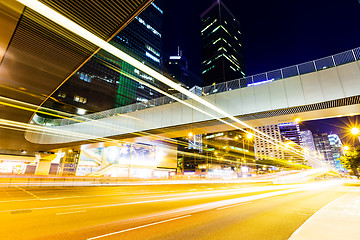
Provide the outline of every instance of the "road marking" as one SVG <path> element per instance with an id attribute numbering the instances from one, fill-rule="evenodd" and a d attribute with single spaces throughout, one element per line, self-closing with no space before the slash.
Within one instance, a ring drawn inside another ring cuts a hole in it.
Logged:
<path id="1" fill-rule="evenodd" d="M 186 215 L 184 216 L 178 217 L 165 220 L 157 222 L 144 225 L 127 229 L 115 232 L 102 235 L 86 239 L 89 240 L 97 239 L 101 238 L 117 234 L 134 230 L 151 226 L 159 224 L 176 220 L 192 216 L 190 215 Z"/>
<path id="2" fill-rule="evenodd" d="M 267 193 L 253 196 L 241 197 L 241 202 L 246 202 L 259 199 L 265 198 L 296 192 L 313 189 L 314 189 L 335 184 L 331 182 L 332 183 L 306 184 L 301 184 L 297 186 L 276 186 L 258 187 L 246 189 L 240 189 L 237 191 L 231 190 L 227 190 L 215 191 L 215 193 L 211 193 L 210 191 L 205 191 L 204 193 L 208 192 L 207 194 L 199 195 L 199 192 L 194 195 L 186 196 L 170 198 L 165 198 L 150 200 L 133 202 L 117 203 L 105 204 L 101 205 L 97 205 L 93 203 L 72 205 L 54 206 L 44 207 L 30 208 L 30 210 L 40 210 L 58 208 L 67 208 L 65 207 L 73 208 L 77 210 L 87 208 L 87 209 L 96 208 L 102 208 L 131 205 L 151 203 L 173 201 L 177 201 L 181 200 L 211 197 L 219 196 L 238 195 L 236 194 L 252 193 L 264 191 L 270 191 L 274 190 L 274 192 Z M 222 206 L 227 205 L 236 204 L 240 202 L 233 202 L 235 201 L 224 200 L 226 203 Z M 24 209 L 8 209 L 6 210 L 0 210 L 0 213 L 20 210 Z M 278 191 L 282 189 L 289 189 L 287 190 Z M 193 191 L 189 194 L 195 194 Z"/>
<path id="3" fill-rule="evenodd" d="M 41 200 L 41 198 L 30 192 L 20 187 L 16 186 L 15 187 L 31 195 L 36 198 Z"/>
<path id="4" fill-rule="evenodd" d="M 303 213 L 297 213 L 298 215 L 311 216 L 311 214 Z"/>
<path id="5" fill-rule="evenodd" d="M 236 205 L 227 206 L 219 208 L 215 209 L 217 210 L 220 210 L 229 208 L 243 205 L 248 204 L 253 202 L 244 202 L 246 203 L 234 204 Z"/>
<path id="6" fill-rule="evenodd" d="M 84 210 L 80 211 L 68 212 L 60 213 L 56 213 L 56 215 L 64 215 L 68 214 L 81 213 L 87 212 L 87 210 Z"/>

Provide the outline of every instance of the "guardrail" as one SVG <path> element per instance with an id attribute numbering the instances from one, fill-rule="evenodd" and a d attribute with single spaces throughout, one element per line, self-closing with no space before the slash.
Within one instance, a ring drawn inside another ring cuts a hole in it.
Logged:
<path id="1" fill-rule="evenodd" d="M 360 60 L 360 47 L 323 58 L 288 67 L 283 68 L 243 78 L 208 86 L 202 87 L 202 93 L 204 96 L 251 86 L 255 86 L 274 81 L 313 72 L 319 71 L 352 62 Z M 144 102 L 136 103 L 129 105 L 83 116 L 76 116 L 72 118 L 56 119 L 44 118 L 37 115 L 32 119 L 37 124 L 54 126 L 67 125 L 87 121 L 96 120 L 149 108 L 163 105 L 175 102 L 175 100 L 167 96 L 165 96 Z M 173 95 L 175 97 L 182 100 L 186 100 L 190 98 L 181 92 Z"/>

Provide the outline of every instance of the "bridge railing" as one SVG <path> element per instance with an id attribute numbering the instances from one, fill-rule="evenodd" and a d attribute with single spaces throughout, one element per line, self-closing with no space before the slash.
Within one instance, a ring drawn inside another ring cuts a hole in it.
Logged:
<path id="1" fill-rule="evenodd" d="M 352 62 L 360 60 L 360 48 L 357 48 L 350 50 L 330 56 L 296 65 L 291 66 L 263 73 L 262 73 L 247 77 L 204 87 L 203 90 L 204 95 L 214 94 L 221 92 L 228 91 L 240 88 L 254 86 L 278 80 L 309 73 L 319 71 Z"/>
<path id="2" fill-rule="evenodd" d="M 309 73 L 319 71 L 352 62 L 360 60 L 360 47 L 354 49 L 319 59 L 275 70 L 246 77 L 208 86 L 202 87 L 202 95 L 209 95 L 241 88 L 255 86 L 278 80 Z M 168 104 L 177 101 L 172 98 L 167 96 L 162 97 L 125 106 L 83 116 L 79 116 L 75 115 L 71 118 L 55 119 L 44 118 L 37 115 L 32 119 L 37 124 L 54 126 L 67 125 L 87 121 L 95 120 L 132 112 L 144 109 Z M 172 95 L 178 99 L 185 100 L 189 99 L 189 97 L 181 93 Z"/>

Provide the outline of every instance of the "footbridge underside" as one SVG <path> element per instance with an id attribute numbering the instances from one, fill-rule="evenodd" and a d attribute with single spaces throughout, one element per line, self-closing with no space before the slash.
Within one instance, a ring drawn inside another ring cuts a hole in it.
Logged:
<path id="1" fill-rule="evenodd" d="M 202 98 L 253 127 L 292 121 L 298 116 L 303 120 L 310 120 L 343 116 L 355 115 L 360 113 L 360 71 L 359 60 L 332 68 L 279 80 L 256 86 L 247 87 L 205 96 Z M 185 136 L 190 130 L 195 134 L 216 132 L 233 129 L 234 128 L 216 119 L 221 117 L 230 123 L 234 123 L 215 111 L 190 99 L 186 102 L 205 112 L 200 112 L 181 103 L 177 102 L 95 120 L 72 124 L 57 126 L 49 126 L 40 131 L 28 131 L 25 136 L 28 141 L 40 144 L 51 144 L 74 143 L 92 139 L 107 138 L 123 139 L 141 141 L 146 141 L 154 139 L 160 136 L 171 138 Z M 72 134 L 55 134 L 59 131 Z M 242 127 L 236 122 L 237 126 Z M 208 113 L 212 116 L 203 113 Z"/>

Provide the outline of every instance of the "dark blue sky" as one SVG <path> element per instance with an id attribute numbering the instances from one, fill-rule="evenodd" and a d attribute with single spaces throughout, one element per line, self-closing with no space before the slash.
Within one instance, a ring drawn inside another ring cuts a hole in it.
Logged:
<path id="1" fill-rule="evenodd" d="M 249 0 L 222 0 L 225 4 L 239 20 L 242 26 L 246 74 L 251 75 L 292 65 L 324 57 L 354 48 L 360 47 L 360 5 L 358 0 L 311 0 L 293 1 L 285 0 L 271 1 Z M 201 77 L 200 64 L 200 14 L 206 10 L 211 4 L 212 0 L 184 0 L 180 1 L 164 0 L 164 45 L 165 53 L 171 55 L 177 53 L 177 46 L 181 47 L 184 56 L 188 59 L 190 71 Z M 332 119 L 303 122 L 300 128 L 315 131 L 339 133 L 345 142 L 350 142 L 355 139 L 347 135 L 346 123 L 359 121 L 359 117 L 347 117 L 339 119 Z"/>
<path id="2" fill-rule="evenodd" d="M 359 140 L 349 133 L 352 127 L 360 126 L 360 116 L 350 116 L 348 117 L 335 118 L 329 119 L 317 120 L 301 122 L 300 125 L 300 129 L 303 130 L 309 129 L 314 133 L 331 133 L 338 134 L 342 140 L 343 143 L 349 145 L 358 145 L 360 144 Z"/>
<path id="3" fill-rule="evenodd" d="M 270 1 L 248 0 L 222 0 L 225 4 L 240 21 L 244 38 L 244 51 L 246 74 L 251 75 L 324 57 L 360 46 L 360 5 L 358 0 L 312 0 L 292 1 L 286 0 Z M 183 50 L 183 55 L 188 58 L 190 70 L 200 77 L 200 14 L 211 5 L 212 0 L 186 0 L 178 1 L 164 0 L 164 49 L 167 54 L 176 54 L 178 44 Z"/>

